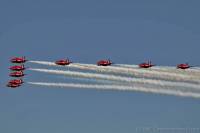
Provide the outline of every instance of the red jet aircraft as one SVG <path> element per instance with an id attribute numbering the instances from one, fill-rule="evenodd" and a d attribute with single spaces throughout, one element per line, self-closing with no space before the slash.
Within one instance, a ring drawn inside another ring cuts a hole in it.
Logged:
<path id="1" fill-rule="evenodd" d="M 191 66 L 187 63 L 183 64 L 179 64 L 177 65 L 177 69 L 187 69 L 191 67 L 193 66 Z"/>
<path id="2" fill-rule="evenodd" d="M 22 71 L 19 71 L 15 72 L 10 73 L 10 75 L 8 76 L 15 77 L 23 77 L 25 75 Z"/>
<path id="3" fill-rule="evenodd" d="M 8 82 L 7 87 L 15 88 L 21 86 L 21 84 L 15 84 L 9 83 Z"/>
<path id="4" fill-rule="evenodd" d="M 142 68 L 149 68 L 156 65 L 150 63 L 152 62 L 150 61 L 147 62 L 139 64 L 139 67 Z"/>
<path id="5" fill-rule="evenodd" d="M 27 61 L 24 56 L 22 57 L 15 57 L 10 60 L 12 63 L 25 63 Z"/>
<path id="6" fill-rule="evenodd" d="M 22 79 L 13 79 L 15 80 L 11 80 L 10 79 L 9 84 L 20 84 L 24 83 Z"/>
<path id="7" fill-rule="evenodd" d="M 73 63 L 68 59 L 64 59 L 60 60 L 57 60 L 55 63 L 55 64 L 64 66 L 65 65 L 70 65 L 68 64 Z"/>
<path id="8" fill-rule="evenodd" d="M 21 71 L 27 69 L 23 66 L 25 65 L 20 65 L 22 66 L 12 66 L 8 69 L 15 71 Z"/>
<path id="9" fill-rule="evenodd" d="M 108 66 L 112 64 L 114 64 L 109 60 L 101 60 L 97 62 L 97 65 L 100 66 Z"/>

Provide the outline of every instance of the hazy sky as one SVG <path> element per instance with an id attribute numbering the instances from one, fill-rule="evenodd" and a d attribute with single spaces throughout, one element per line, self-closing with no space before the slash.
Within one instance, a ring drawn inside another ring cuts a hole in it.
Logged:
<path id="1" fill-rule="evenodd" d="M 8 60 L 13 56 L 21 56 L 25 55 L 29 60 L 42 60 L 53 61 L 57 59 L 69 57 L 74 62 L 94 63 L 98 60 L 104 58 L 109 58 L 116 63 L 137 64 L 146 60 L 151 60 L 158 65 L 173 65 L 188 62 L 192 65 L 200 65 L 199 61 L 200 39 L 200 19 L 199 14 L 200 10 L 198 1 L 174 0 L 165 1 L 157 0 L 100 0 L 98 1 L 92 0 L 19 0 L 0 0 L 0 39 L 1 61 L 0 118 L 0 132 L 5 133 L 47 133 L 64 133 L 68 132 L 73 133 L 134 133 L 137 127 L 157 127 L 184 128 L 199 127 L 200 119 L 200 100 L 188 98 L 130 92 L 88 90 L 51 88 L 25 85 L 15 90 L 4 87 L 6 83 L 9 80 L 7 68 L 11 65 Z M 69 83 L 71 80 L 63 77 L 26 71 L 27 75 L 24 81 L 57 81 L 61 80 Z M 28 62 L 26 66 L 32 66 Z"/>

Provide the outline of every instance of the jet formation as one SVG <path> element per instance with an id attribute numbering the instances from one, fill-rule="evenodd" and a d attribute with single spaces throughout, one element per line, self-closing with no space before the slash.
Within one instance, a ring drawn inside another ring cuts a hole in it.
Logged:
<path id="1" fill-rule="evenodd" d="M 24 83 L 22 79 L 25 75 L 24 72 L 25 68 L 26 69 L 24 65 L 24 64 L 27 60 L 26 61 L 25 57 L 15 57 L 13 58 L 9 61 L 13 64 L 15 64 L 9 68 L 12 72 L 8 75 L 11 77 L 15 77 L 15 79 L 10 80 L 7 85 L 7 87 L 15 88 L 20 86 Z"/>
<path id="2" fill-rule="evenodd" d="M 9 75 L 10 77 L 14 77 L 16 79 L 12 79 L 7 83 L 7 87 L 16 88 L 16 87 L 20 87 L 24 82 L 22 78 L 25 76 L 24 71 L 27 69 L 24 64 L 28 61 L 24 56 L 22 57 L 14 57 L 9 61 L 13 64 L 10 68 L 9 66 L 10 71 L 11 71 Z M 104 59 L 102 60 L 97 61 L 96 65 L 99 66 L 109 66 L 115 63 L 108 59 Z M 54 62 L 57 65 L 64 66 L 69 65 L 73 62 L 68 59 L 61 59 Z M 145 69 L 150 68 L 156 66 L 156 65 L 151 63 L 151 61 L 147 61 L 149 62 L 145 62 L 138 64 L 139 69 L 140 68 L 144 68 Z M 177 64 L 176 68 L 179 69 L 188 69 L 194 66 L 190 66 L 188 63 L 182 64 Z"/>

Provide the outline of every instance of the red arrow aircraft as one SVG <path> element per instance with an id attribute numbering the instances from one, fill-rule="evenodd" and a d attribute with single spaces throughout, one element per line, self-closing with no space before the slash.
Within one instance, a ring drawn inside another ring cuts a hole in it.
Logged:
<path id="1" fill-rule="evenodd" d="M 147 62 L 139 64 L 139 67 L 142 68 L 149 68 L 156 65 L 150 63 L 152 62 L 150 61 Z"/>
<path id="2" fill-rule="evenodd" d="M 7 87 L 15 88 L 21 86 L 21 84 L 15 84 L 9 83 L 8 82 Z"/>
<path id="3" fill-rule="evenodd" d="M 27 69 L 23 66 L 25 65 L 20 65 L 22 66 L 12 66 L 8 69 L 15 71 L 21 71 Z"/>
<path id="4" fill-rule="evenodd" d="M 10 79 L 9 84 L 20 84 L 24 83 L 22 79 L 13 79 L 15 80 L 11 80 Z"/>
<path id="5" fill-rule="evenodd" d="M 70 65 L 68 64 L 73 63 L 68 59 L 61 59 L 63 60 L 58 60 L 54 63 L 58 65 L 64 65 L 62 66 L 66 65 Z"/>
<path id="6" fill-rule="evenodd" d="M 11 73 L 10 74 L 9 76 L 14 77 L 23 77 L 25 75 L 22 71 L 19 71 Z"/>
<path id="7" fill-rule="evenodd" d="M 109 60 L 101 60 L 97 62 L 97 65 L 100 66 L 108 66 L 112 64 L 114 64 Z"/>
<path id="8" fill-rule="evenodd" d="M 25 63 L 27 60 L 26 61 L 25 57 L 15 57 L 10 60 L 12 63 Z"/>
<path id="9" fill-rule="evenodd" d="M 179 64 L 177 65 L 177 69 L 187 69 L 191 67 L 193 66 L 191 66 L 187 63 L 183 64 Z"/>

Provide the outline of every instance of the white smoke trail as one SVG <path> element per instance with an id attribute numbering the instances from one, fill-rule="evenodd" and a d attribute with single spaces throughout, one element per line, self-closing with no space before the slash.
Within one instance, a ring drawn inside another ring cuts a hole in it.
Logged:
<path id="1" fill-rule="evenodd" d="M 168 71 L 166 72 L 162 71 L 153 71 L 153 69 L 144 69 L 133 67 L 134 68 L 123 67 L 105 66 L 107 67 L 102 66 L 98 66 L 91 64 L 76 64 L 82 66 L 86 66 L 90 68 L 91 69 L 100 71 L 104 72 L 113 72 L 117 73 L 133 75 L 139 77 L 143 77 L 154 78 L 170 80 L 183 81 L 189 82 L 194 81 L 192 82 L 200 83 L 200 75 L 196 76 L 194 76 L 190 74 L 187 73 L 187 75 L 182 73 L 175 73 Z"/>
<path id="2" fill-rule="evenodd" d="M 117 66 L 123 67 L 134 68 L 138 68 L 138 65 L 132 64 L 131 65 L 127 64 L 114 64 Z"/>
<path id="3" fill-rule="evenodd" d="M 85 70 L 91 70 L 99 72 L 107 72 L 112 73 L 133 75 L 137 77 L 143 77 L 156 78 L 170 80 L 183 81 L 187 82 L 191 82 L 200 83 L 200 80 L 196 79 L 196 77 L 192 77 L 190 74 L 190 76 L 181 74 L 165 72 L 160 72 L 150 71 L 147 69 L 143 69 L 125 68 L 119 67 L 105 66 L 107 67 L 102 66 L 98 66 L 91 64 L 84 64 L 74 63 L 67 66 L 65 67 L 71 68 L 75 68 Z M 59 66 L 52 62 L 42 61 L 31 61 L 30 62 L 44 65 L 55 66 Z"/>
<path id="4" fill-rule="evenodd" d="M 178 69 L 177 69 L 175 65 L 175 67 L 173 66 L 155 66 L 153 67 L 145 70 L 151 71 L 155 71 L 166 72 L 171 73 L 182 74 L 191 76 L 195 76 L 200 77 L 200 70 L 198 70 L 198 67 L 194 67 L 186 70 Z M 118 66 L 128 68 L 132 68 L 137 69 L 138 67 L 138 69 L 140 68 L 136 65 L 120 64 L 115 64 Z"/>
<path id="5" fill-rule="evenodd" d="M 76 88 L 83 88 L 92 89 L 109 90 L 119 90 L 126 91 L 124 90 L 130 91 L 134 91 L 150 93 L 160 94 L 171 95 L 185 97 L 200 98 L 200 94 L 199 93 L 183 92 L 179 91 L 165 90 L 160 90 L 152 88 L 148 88 L 136 86 L 127 86 L 111 85 L 104 85 L 92 84 L 94 85 L 88 84 L 82 84 L 66 83 L 51 83 L 35 82 L 28 82 L 29 84 L 36 85 L 46 86 L 55 87 L 59 87 Z"/>
<path id="6" fill-rule="evenodd" d="M 153 69 L 167 70 L 171 69 L 169 70 L 180 70 L 175 67 L 177 66 L 155 66 L 150 69 Z M 127 64 L 116 64 L 116 66 L 126 67 L 131 68 L 139 68 L 138 65 L 132 64 L 131 65 Z M 186 69 L 189 71 L 193 71 L 198 72 L 196 71 L 200 72 L 199 69 L 200 71 L 200 67 L 193 67 L 190 69 Z"/>
<path id="7" fill-rule="evenodd" d="M 89 83 L 87 82 L 91 83 L 92 82 L 104 84 L 117 84 L 115 85 L 121 84 L 116 81 L 113 81 L 100 79 L 98 80 L 90 78 L 84 78 L 74 77 L 70 77 L 70 79 L 75 80 L 84 81 L 82 82 Z M 68 78 L 64 75 L 63 79 L 67 79 Z"/>
<path id="8" fill-rule="evenodd" d="M 133 83 L 150 84 L 157 85 L 164 87 L 174 87 L 174 89 L 178 89 L 178 87 L 181 87 L 182 91 L 183 90 L 186 88 L 192 89 L 200 91 L 200 86 L 195 84 L 180 82 L 175 82 L 159 80 L 150 79 L 138 78 L 131 78 L 119 76 L 109 75 L 102 74 L 90 73 L 79 72 L 71 71 L 54 70 L 48 69 L 39 69 L 29 68 L 29 70 L 41 72 L 44 72 L 54 74 L 58 74 L 70 76 L 75 77 L 84 78 L 101 79 L 114 81 L 118 81 L 122 82 Z"/>
<path id="9" fill-rule="evenodd" d="M 43 65 L 55 66 L 59 66 L 54 63 L 55 62 L 42 61 L 29 61 L 29 62 Z"/>

